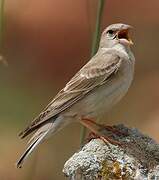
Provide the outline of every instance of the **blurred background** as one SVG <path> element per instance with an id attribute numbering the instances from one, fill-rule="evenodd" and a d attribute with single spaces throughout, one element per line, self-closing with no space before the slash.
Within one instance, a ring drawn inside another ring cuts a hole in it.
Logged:
<path id="1" fill-rule="evenodd" d="M 26 163 L 22 169 L 16 169 L 14 165 L 25 147 L 27 140 L 22 141 L 17 137 L 18 132 L 26 126 L 56 94 L 74 74 L 82 66 L 89 60 L 90 56 L 92 37 L 92 33 L 94 29 L 96 14 L 98 0 L 60 0 L 5 0 L 5 31 L 3 47 L 0 51 L 8 62 L 8 68 L 0 64 L 0 129 L 0 180 L 61 180 L 65 179 L 62 173 L 63 164 L 79 147 L 80 124 L 74 124 L 70 125 L 46 142 L 42 144 Z M 117 0 L 119 1 L 106 0 L 102 24 L 102 30 L 109 24 L 120 22 L 130 24 L 134 27 L 133 38 L 134 44 L 133 49 L 136 59 L 136 69 L 134 82 L 125 98 L 110 112 L 105 115 L 105 122 L 109 125 L 123 123 L 131 127 L 135 127 L 152 137 L 159 142 L 159 42 L 159 0 L 153 0 L 151 1 L 139 0 Z"/>

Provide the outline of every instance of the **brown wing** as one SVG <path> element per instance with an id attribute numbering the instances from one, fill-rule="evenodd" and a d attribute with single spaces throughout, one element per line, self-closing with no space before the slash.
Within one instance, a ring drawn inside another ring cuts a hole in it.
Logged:
<path id="1" fill-rule="evenodd" d="M 98 55 L 98 54 L 91 59 L 66 85 L 65 88 L 60 91 L 55 97 L 53 100 L 41 113 L 25 130 L 20 133 L 20 135 L 22 138 L 24 137 L 45 123 L 50 119 L 53 118 L 61 112 L 72 106 L 75 103 L 81 99 L 91 91 L 95 88 L 101 85 L 107 81 L 111 75 L 117 71 L 120 66 L 122 61 L 118 55 L 112 53 L 108 53 L 106 54 Z"/>

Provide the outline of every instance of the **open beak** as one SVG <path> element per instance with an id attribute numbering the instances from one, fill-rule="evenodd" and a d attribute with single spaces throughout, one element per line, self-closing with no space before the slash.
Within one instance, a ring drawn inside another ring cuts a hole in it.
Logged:
<path id="1" fill-rule="evenodd" d="M 117 32 L 117 36 L 116 36 L 120 43 L 126 45 L 130 45 L 128 46 L 133 45 L 133 42 L 130 37 L 129 33 L 129 29 L 123 29 Z"/>

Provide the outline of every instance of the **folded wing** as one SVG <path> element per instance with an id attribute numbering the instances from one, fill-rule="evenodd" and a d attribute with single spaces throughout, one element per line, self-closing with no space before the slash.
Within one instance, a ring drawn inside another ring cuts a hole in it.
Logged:
<path id="1" fill-rule="evenodd" d="M 121 65 L 122 61 L 122 59 L 117 54 L 112 52 L 113 51 L 108 51 L 107 53 L 103 54 L 96 54 L 76 75 L 66 84 L 65 88 L 60 91 L 55 97 L 49 105 L 43 110 L 39 116 L 34 119 L 26 129 L 19 134 L 22 139 L 36 129 L 40 127 L 44 124 L 48 122 L 52 117 L 54 120 L 57 115 L 61 112 L 69 108 L 78 101 L 85 97 L 86 95 L 99 86 L 100 86 L 104 83 L 105 83 L 117 72 Z"/>

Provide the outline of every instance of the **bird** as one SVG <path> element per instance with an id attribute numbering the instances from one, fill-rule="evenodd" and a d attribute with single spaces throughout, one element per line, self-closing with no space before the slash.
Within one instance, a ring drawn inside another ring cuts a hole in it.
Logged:
<path id="1" fill-rule="evenodd" d="M 130 37 L 130 31 L 133 27 L 130 25 L 122 23 L 116 23 L 110 25 L 102 32 L 98 50 L 96 54 L 83 66 L 57 94 L 53 99 L 46 107 L 19 135 L 22 139 L 34 132 L 35 132 L 28 142 L 28 146 L 24 152 L 20 157 L 16 164 L 17 168 L 21 168 L 25 161 L 36 148 L 44 141 L 56 133 L 67 125 L 73 122 L 78 122 L 80 123 L 92 131 L 98 133 L 93 126 L 93 122 L 95 125 L 95 120 L 102 118 L 104 114 L 112 108 L 116 104 L 122 99 L 127 92 L 132 82 L 134 76 L 134 72 L 135 58 L 131 50 L 131 46 L 133 45 L 133 41 Z"/>

